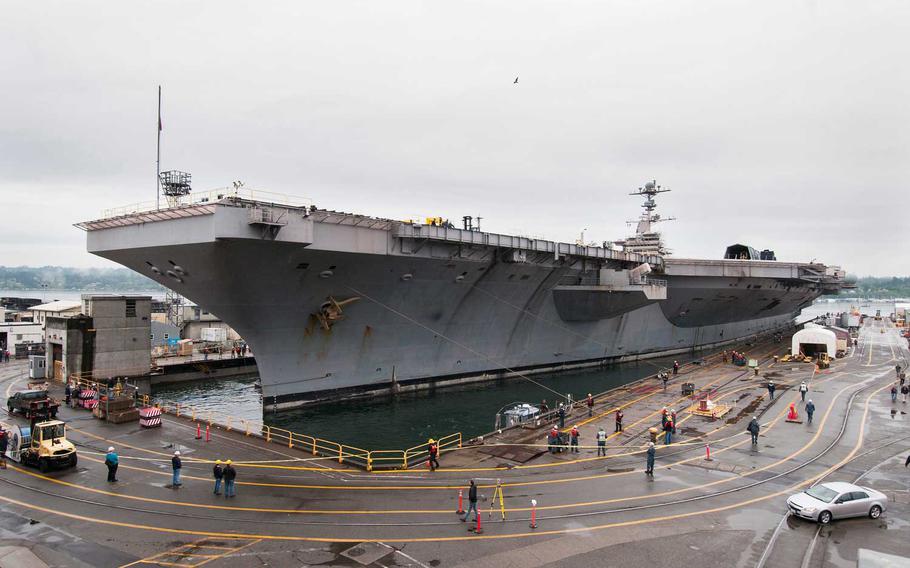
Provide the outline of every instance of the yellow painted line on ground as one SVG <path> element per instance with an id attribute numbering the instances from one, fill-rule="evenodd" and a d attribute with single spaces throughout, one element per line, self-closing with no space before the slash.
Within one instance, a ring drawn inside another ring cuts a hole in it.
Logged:
<path id="1" fill-rule="evenodd" d="M 683 513 L 596 525 L 520 533 L 448 536 L 436 537 L 396 537 L 377 539 L 326 537 L 310 537 L 304 536 L 233 533 L 210 531 L 198 531 L 116 521 L 58 511 L 30 504 L 0 495 L 0 500 L 13 505 L 71 519 L 110 526 L 170 534 L 193 535 L 217 538 L 244 539 L 296 542 L 344 542 L 357 543 L 366 541 L 375 542 L 413 543 L 418 542 L 448 542 L 478 540 L 498 540 L 583 533 L 616 528 L 644 525 L 659 522 L 690 518 L 741 508 L 745 506 L 775 498 L 793 491 L 827 475 L 836 470 L 853 458 L 862 446 L 866 421 L 872 394 L 866 400 L 857 441 L 849 455 L 833 466 L 812 477 L 776 492 L 726 505 Z M 886 385 L 873 393 L 874 395 L 890 385 Z"/>
<path id="2" fill-rule="evenodd" d="M 117 445 L 139 451 L 156 455 L 168 460 L 172 459 L 173 453 L 166 453 L 135 446 L 122 441 L 109 439 L 72 426 L 68 425 L 66 430 L 77 432 L 90 438 L 105 442 L 115 446 Z M 282 466 L 278 465 L 268 466 L 255 463 L 246 463 L 237 461 L 234 465 L 242 465 L 250 467 L 262 467 L 280 469 L 292 469 L 300 471 L 309 471 L 325 473 L 327 472 L 352 473 L 362 473 L 364 470 L 349 468 L 334 468 L 299 466 Z M 338 460 L 337 456 L 333 457 L 327 457 L 299 458 L 301 462 L 320 460 Z M 191 458 L 186 461 L 193 462 L 214 464 L 215 460 L 203 460 Z M 259 449 L 269 450 L 270 449 L 259 446 L 254 446 Z M 264 464 L 269 462 L 260 462 Z"/>
<path id="3" fill-rule="evenodd" d="M 79 490 L 116 497 L 154 503 L 195 508 L 284 514 L 361 515 L 388 514 L 452 514 L 450 509 L 438 510 L 313 510 L 237 507 L 181 502 L 116 493 L 75 484 L 11 466 L 12 470 L 40 479 Z M 664 492 L 594 501 L 561 504 L 537 507 L 541 510 L 555 510 L 593 506 L 667 496 L 705 488 L 729 482 L 740 477 L 731 477 L 699 485 Z M 750 473 L 767 470 L 793 459 L 808 449 L 818 440 L 833 409 L 833 403 L 846 391 L 856 385 L 847 385 L 836 394 L 824 415 L 814 436 L 800 449 L 777 461 L 750 471 Z M 695 457 L 661 466 L 657 469 L 666 469 L 679 464 L 702 459 Z M 583 479 L 591 479 L 629 474 L 633 472 L 618 472 L 601 476 L 590 476 Z M 528 507 L 508 508 L 506 512 L 515 512 L 530 511 Z M 780 419 L 787 410 L 782 410 L 766 431 L 772 428 Z M 715 454 L 743 445 L 748 439 L 732 446 L 718 450 Z M 870 398 L 891 384 L 889 383 L 869 395 Z"/>

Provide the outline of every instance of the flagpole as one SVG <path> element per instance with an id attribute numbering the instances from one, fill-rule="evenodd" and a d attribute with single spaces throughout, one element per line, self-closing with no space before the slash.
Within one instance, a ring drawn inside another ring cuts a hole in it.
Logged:
<path id="1" fill-rule="evenodd" d="M 156 209 L 160 209 L 160 134 L 162 129 L 161 120 L 161 87 L 159 84 L 158 95 L 158 110 L 157 133 L 157 145 L 156 176 Z"/>

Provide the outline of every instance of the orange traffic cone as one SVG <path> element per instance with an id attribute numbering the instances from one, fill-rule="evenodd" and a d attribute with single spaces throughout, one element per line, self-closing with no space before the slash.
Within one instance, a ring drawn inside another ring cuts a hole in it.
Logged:
<path id="1" fill-rule="evenodd" d="M 197 423 L 197 430 L 195 438 L 196 440 L 202 439 L 201 427 L 200 423 Z"/>

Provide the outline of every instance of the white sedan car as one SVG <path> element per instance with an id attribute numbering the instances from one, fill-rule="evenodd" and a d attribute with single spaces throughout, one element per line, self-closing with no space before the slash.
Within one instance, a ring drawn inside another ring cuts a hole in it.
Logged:
<path id="1" fill-rule="evenodd" d="M 827 482 L 815 486 L 802 492 L 790 496 L 787 501 L 789 510 L 796 516 L 824 524 L 828 524 L 833 519 L 867 516 L 875 520 L 886 510 L 887 498 L 884 494 L 869 488 L 843 482 Z"/>

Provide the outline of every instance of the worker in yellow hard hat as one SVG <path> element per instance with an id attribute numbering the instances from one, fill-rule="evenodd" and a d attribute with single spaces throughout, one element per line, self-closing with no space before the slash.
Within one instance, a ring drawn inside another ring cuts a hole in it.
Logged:
<path id="1" fill-rule="evenodd" d="M 224 469 L 221 460 L 216 460 L 215 464 L 213 468 L 213 476 L 215 481 L 214 486 L 214 495 L 221 495 L 221 487 L 224 475 Z"/>
<path id="2" fill-rule="evenodd" d="M 223 476 L 225 484 L 225 498 L 233 498 L 235 495 L 235 491 L 234 487 L 236 475 L 236 471 L 232 465 L 232 462 L 229 458 L 225 463 L 223 470 Z"/>

